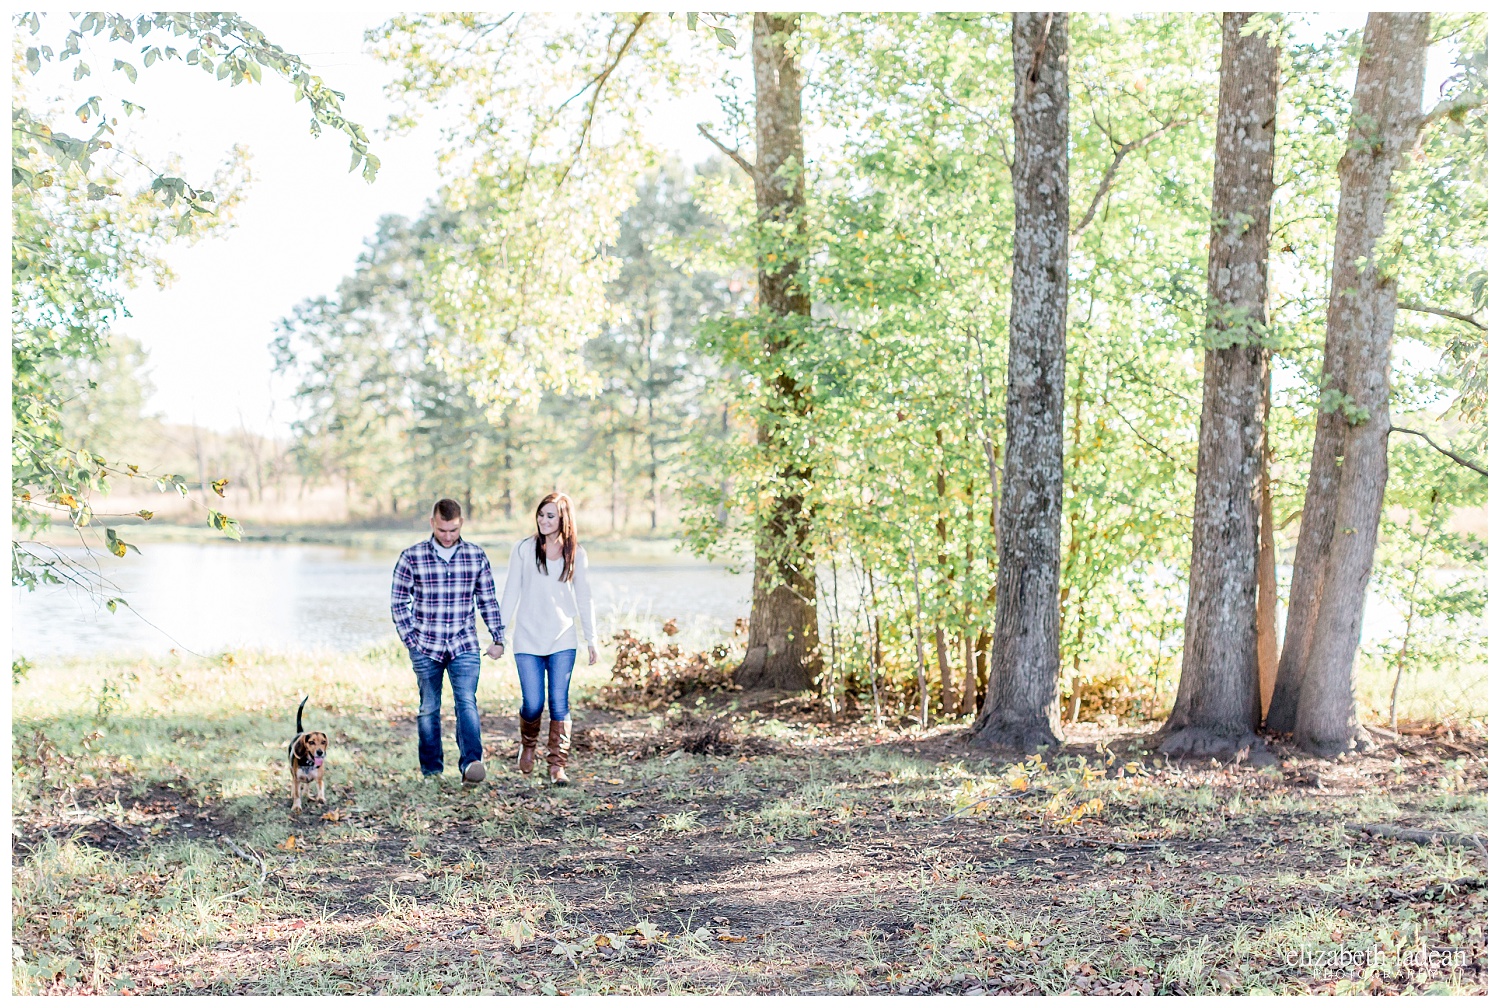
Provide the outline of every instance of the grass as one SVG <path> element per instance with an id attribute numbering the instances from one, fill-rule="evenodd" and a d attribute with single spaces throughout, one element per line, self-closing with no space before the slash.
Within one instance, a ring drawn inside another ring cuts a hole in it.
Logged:
<path id="1" fill-rule="evenodd" d="M 575 689 L 579 751 L 568 790 L 520 779 L 509 766 L 517 695 L 509 665 L 487 665 L 480 692 L 492 778 L 478 788 L 416 776 L 411 672 L 393 650 L 357 655 L 236 655 L 232 658 L 40 662 L 13 692 L 13 992 L 18 993 L 919 993 L 938 992 L 1257 993 L 1487 992 L 1486 864 L 1476 850 L 1373 839 L 1354 828 L 1363 821 L 1482 835 L 1487 809 L 1486 739 L 1471 727 L 1390 741 L 1370 755 L 1328 764 L 1284 753 L 1280 768 L 1163 764 L 1138 750 L 1139 729 L 1079 726 L 1065 755 L 1016 763 L 966 749 L 953 725 L 922 731 L 830 721 L 817 704 L 758 703 L 743 694 L 649 715 L 602 710 L 591 704 L 606 665 L 584 670 Z M 311 693 L 308 722 L 332 735 L 328 803 L 290 814 L 283 759 L 295 702 Z M 727 751 L 688 752 L 706 722 L 721 723 Z"/>

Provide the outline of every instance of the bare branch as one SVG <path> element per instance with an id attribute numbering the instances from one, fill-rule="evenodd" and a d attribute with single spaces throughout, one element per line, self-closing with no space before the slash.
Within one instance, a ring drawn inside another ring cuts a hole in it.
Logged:
<path id="1" fill-rule="evenodd" d="M 1468 323 L 1483 331 L 1488 332 L 1487 325 L 1478 321 L 1473 314 L 1466 314 L 1413 302 L 1402 301 L 1397 304 L 1399 309 L 1423 313 L 1433 314 Z"/>
<path id="2" fill-rule="evenodd" d="M 711 134 L 706 123 L 699 123 L 698 128 L 699 133 L 742 168 L 755 181 L 759 180 L 757 168 L 749 162 L 739 153 L 738 149 L 729 149 Z"/>
<path id="3" fill-rule="evenodd" d="M 1389 431 L 1409 434 L 1420 437 L 1435 449 L 1453 461 L 1486 477 L 1488 476 L 1487 470 L 1472 462 L 1456 454 L 1441 447 L 1426 434 L 1420 431 L 1392 426 Z"/>
<path id="4" fill-rule="evenodd" d="M 1129 154 L 1164 135 L 1172 129 L 1186 124 L 1189 120 L 1175 120 L 1161 126 L 1156 130 L 1124 145 L 1117 150 L 1111 163 L 1104 175 L 1088 209 L 1079 222 L 1069 233 L 1075 240 L 1086 228 L 1093 218 L 1111 186 L 1122 162 Z"/>

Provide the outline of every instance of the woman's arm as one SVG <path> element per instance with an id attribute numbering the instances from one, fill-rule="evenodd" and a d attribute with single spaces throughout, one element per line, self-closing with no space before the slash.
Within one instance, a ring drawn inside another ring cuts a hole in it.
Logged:
<path id="1" fill-rule="evenodd" d="M 588 561 L 586 552 L 580 545 L 575 556 L 573 580 L 574 593 L 585 642 L 589 648 L 592 662 L 596 653 L 596 644 L 593 602 L 588 572 Z"/>
<path id="2" fill-rule="evenodd" d="M 523 564 L 521 560 L 521 546 L 530 540 L 523 540 L 513 546 L 509 557 L 505 582 L 500 601 L 500 615 L 502 623 L 501 634 L 498 641 L 503 647 L 506 643 L 505 635 L 507 631 L 513 631 L 522 588 L 521 582 L 524 575 Z"/>

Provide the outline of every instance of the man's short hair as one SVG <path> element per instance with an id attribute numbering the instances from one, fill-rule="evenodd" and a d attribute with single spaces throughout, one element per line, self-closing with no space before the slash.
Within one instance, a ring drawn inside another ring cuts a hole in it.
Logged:
<path id="1" fill-rule="evenodd" d="M 437 501 L 433 509 L 433 517 L 443 521 L 453 521 L 462 517 L 462 510 L 460 504 L 452 499 L 445 498 Z"/>

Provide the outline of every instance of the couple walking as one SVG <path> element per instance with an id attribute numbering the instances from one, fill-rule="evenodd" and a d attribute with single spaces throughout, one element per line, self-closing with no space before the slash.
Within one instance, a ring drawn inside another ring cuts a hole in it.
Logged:
<path id="1" fill-rule="evenodd" d="M 571 726 L 568 693 L 577 651 L 575 616 L 580 620 L 591 666 L 597 661 L 592 601 L 587 575 L 587 554 L 578 542 L 568 495 L 550 492 L 535 510 L 536 534 L 517 542 L 510 552 L 504 589 L 498 600 L 489 558 L 482 548 L 462 539 L 463 511 L 454 499 L 438 500 L 430 519 L 432 537 L 403 551 L 394 569 L 390 608 L 400 638 L 409 652 L 421 696 L 417 720 L 419 765 L 424 776 L 441 775 L 444 767 L 440 712 L 444 672 L 452 688 L 461 779 L 473 784 L 486 776 L 476 696 L 482 660 L 474 617 L 477 606 L 493 638 L 484 654 L 496 661 L 504 655 L 508 628 L 521 687 L 519 771 L 529 775 L 534 767 L 544 705 L 551 709 L 546 758 L 552 783 L 566 785 Z"/>

